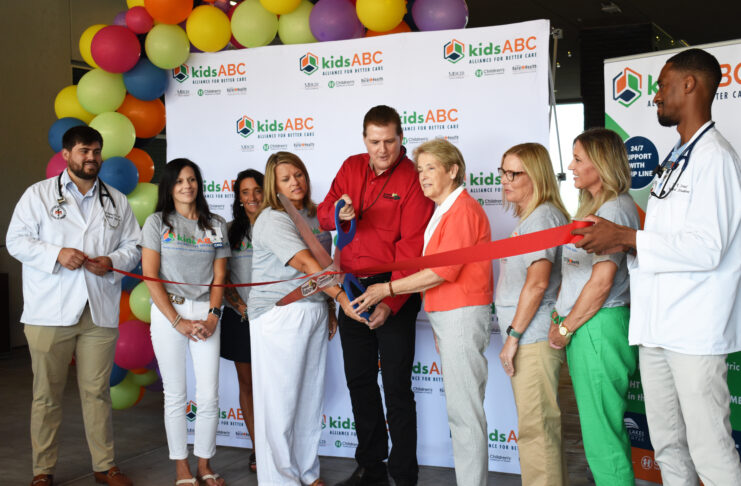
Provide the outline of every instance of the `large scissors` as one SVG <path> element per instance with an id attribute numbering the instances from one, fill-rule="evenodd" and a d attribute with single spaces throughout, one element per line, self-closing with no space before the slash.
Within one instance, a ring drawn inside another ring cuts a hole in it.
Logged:
<path id="1" fill-rule="evenodd" d="M 339 200 L 335 208 L 335 221 L 337 232 L 337 239 L 335 255 L 333 260 L 318 240 L 306 221 L 296 209 L 288 198 L 282 194 L 278 194 L 279 199 L 299 231 L 302 238 L 317 261 L 324 268 L 319 272 L 313 274 L 302 284 L 277 302 L 276 306 L 284 306 L 323 290 L 333 285 L 341 284 L 351 302 L 355 299 L 352 286 L 365 293 L 365 288 L 352 273 L 334 273 L 341 272 L 340 260 L 341 250 L 351 242 L 354 237 L 356 229 L 356 219 L 351 220 L 349 231 L 345 232 L 342 228 L 339 213 L 345 204 L 345 200 Z M 367 311 L 359 314 L 366 319 L 370 320 L 370 315 Z"/>

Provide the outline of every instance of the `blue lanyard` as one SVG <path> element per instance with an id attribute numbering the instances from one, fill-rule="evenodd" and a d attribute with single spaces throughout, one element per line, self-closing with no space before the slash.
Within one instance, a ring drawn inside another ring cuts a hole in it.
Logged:
<path id="1" fill-rule="evenodd" d="M 659 199 L 663 199 L 669 196 L 676 186 L 679 180 L 689 164 L 691 152 L 697 143 L 710 129 L 714 127 L 715 122 L 711 122 L 695 139 L 692 143 L 688 145 L 675 161 L 671 162 L 672 153 L 669 153 L 662 163 L 653 172 L 661 178 L 665 177 L 665 181 L 662 185 L 658 195 L 652 189 L 650 195 Z M 669 180 L 677 167 L 679 167 L 680 171 L 668 191 L 666 189 L 666 184 Z M 681 163 L 684 158 L 684 164 Z"/>

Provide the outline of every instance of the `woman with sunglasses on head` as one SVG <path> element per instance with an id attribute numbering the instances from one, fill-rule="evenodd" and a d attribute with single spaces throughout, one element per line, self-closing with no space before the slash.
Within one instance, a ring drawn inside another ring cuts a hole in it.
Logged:
<path id="1" fill-rule="evenodd" d="M 347 315 L 361 322 L 366 322 L 352 308 L 345 292 L 335 285 L 284 306 L 275 306 L 277 302 L 301 284 L 300 278 L 322 270 L 277 195 L 285 196 L 306 221 L 328 254 L 331 249 L 331 235 L 320 231 L 314 203 L 311 199 L 310 182 L 306 167 L 299 157 L 289 152 L 276 152 L 269 157 L 265 170 L 264 197 L 260 213 L 254 224 L 252 236 L 253 249 L 252 280 L 256 282 L 282 282 L 254 287 L 249 294 L 248 313 L 250 322 L 258 483 L 262 485 L 325 486 L 319 476 L 318 450 L 321 431 L 321 413 L 323 401 L 327 344 L 336 331 L 337 321 L 328 316 L 334 312 L 334 302 L 328 305 L 327 296 L 338 301 Z"/>
<path id="2" fill-rule="evenodd" d="M 247 303 L 250 287 L 226 287 L 224 293 L 225 306 L 221 322 L 221 357 L 234 362 L 237 375 L 239 391 L 239 401 L 244 422 L 254 446 L 254 416 L 252 392 L 252 376 L 249 322 L 247 314 Z M 258 215 L 263 199 L 263 174 L 253 168 L 239 172 L 234 185 L 234 199 L 232 207 L 233 220 L 228 225 L 228 237 L 231 248 L 231 256 L 228 260 L 228 272 L 227 283 L 250 283 L 253 251 L 251 239 L 252 228 Z M 249 458 L 249 467 L 251 472 L 256 472 L 256 457 L 254 451 Z"/>
<path id="3" fill-rule="evenodd" d="M 163 381 L 165 404 L 165 424 L 170 458 L 176 462 L 176 485 L 194 485 L 199 482 L 207 486 L 223 486 L 225 481 L 210 469 L 209 460 L 215 453 L 215 440 L 218 421 L 218 397 L 220 334 L 218 329 L 224 288 L 193 285 L 181 285 L 145 280 L 153 302 L 151 310 L 151 337 Z M 230 253 L 225 220 L 211 213 L 203 193 L 203 182 L 198 165 L 181 157 L 166 164 L 159 186 L 156 212 L 148 217 L 143 227 L 141 240 L 143 276 L 192 284 L 223 284 L 226 276 L 226 259 Z M 198 409 L 195 421 L 194 454 L 198 457 L 197 479 L 192 476 L 188 461 L 186 417 L 186 354 L 190 351 L 196 382 L 195 396 Z"/>
<path id="4" fill-rule="evenodd" d="M 552 347 L 565 348 L 578 408 L 586 457 L 597 485 L 625 486 L 634 484 L 630 444 L 622 419 L 626 410 L 629 379 L 636 369 L 637 350 L 628 344 L 628 332 L 630 296 L 626 254 L 622 252 L 606 255 L 590 254 L 572 244 L 562 246 L 562 284 L 553 315 L 549 336 Z M 625 146 L 616 132 L 602 128 L 591 128 L 576 137 L 573 147 L 574 158 L 568 168 L 573 171 L 575 187 L 580 190 L 577 219 L 593 214 L 621 225 L 637 229 L 639 221 L 636 205 L 628 193 L 632 181 Z"/>
<path id="5" fill-rule="evenodd" d="M 500 331 L 504 344 L 499 357 L 505 373 L 510 376 L 518 415 L 518 444 L 523 486 L 561 486 L 568 483 L 562 444 L 561 413 L 558 402 L 558 387 L 560 370 L 565 358 L 564 350 L 550 348 L 548 340 L 550 317 L 561 280 L 561 247 L 554 248 L 501 259 L 495 302 Z M 504 153 L 499 171 L 505 207 L 512 209 L 520 221 L 511 236 L 523 235 L 563 225 L 568 222 L 569 216 L 560 198 L 558 185 L 548 152 L 542 145 L 535 143 L 524 143 L 511 148 Z"/>

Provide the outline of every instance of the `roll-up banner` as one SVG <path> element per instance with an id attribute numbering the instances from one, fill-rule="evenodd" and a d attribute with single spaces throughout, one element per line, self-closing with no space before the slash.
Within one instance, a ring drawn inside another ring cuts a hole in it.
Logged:
<path id="1" fill-rule="evenodd" d="M 653 171 L 663 160 L 680 138 L 675 127 L 662 127 L 658 122 L 653 99 L 658 89 L 657 81 L 661 70 L 668 58 L 681 50 L 676 49 L 633 56 L 604 60 L 605 109 L 605 126 L 618 132 L 625 141 L 631 168 L 632 182 L 631 195 L 644 211 L 649 197 Z M 741 86 L 741 40 L 697 46 L 713 54 L 721 64 L 722 78 L 712 106 L 712 116 L 717 128 L 732 145 L 737 153 L 741 153 Z M 633 461 L 637 478 L 661 483 L 659 467 L 655 462 L 646 419 L 640 375 L 637 371 L 630 383 L 628 412 L 624 420 L 632 442 Z M 736 353 L 728 356 L 728 381 L 731 398 L 731 423 L 737 448 L 741 450 L 741 353 Z M 740 298 L 737 294 L 727 298 Z"/>
<path id="2" fill-rule="evenodd" d="M 249 167 L 263 171 L 268 156 L 277 151 L 292 151 L 304 161 L 311 175 L 313 200 L 321 202 L 342 162 L 349 156 L 366 151 L 362 139 L 362 116 L 378 103 L 394 106 L 402 118 L 403 142 L 410 154 L 420 143 L 442 136 L 460 148 L 467 164 L 466 187 L 485 209 L 491 221 L 493 240 L 509 236 L 515 225 L 515 218 L 502 207 L 501 186 L 497 172 L 503 151 L 520 142 L 548 143 L 548 71 L 549 21 L 541 20 L 509 25 L 471 29 L 413 33 L 315 44 L 279 46 L 192 55 L 186 64 L 171 71 L 172 79 L 166 95 L 168 159 L 185 156 L 200 165 L 203 172 L 206 196 L 212 210 L 230 220 L 234 180 L 238 172 Z M 418 456 L 420 464 L 452 467 L 453 461 L 440 362 L 428 322 L 422 312 L 419 317 L 412 381 L 417 403 L 418 425 Z M 489 434 L 490 470 L 519 474 L 517 443 L 517 417 L 509 380 L 499 366 L 498 354 L 502 344 L 497 329 L 488 350 L 489 376 L 485 401 Z M 339 338 L 330 342 L 320 455 L 353 457 L 358 442 L 344 374 Z M 221 360 L 219 444 L 251 447 L 239 410 L 236 375 L 232 363 Z M 197 410 L 190 373 L 189 409 Z M 496 315 L 492 313 L 492 326 L 496 330 Z"/>

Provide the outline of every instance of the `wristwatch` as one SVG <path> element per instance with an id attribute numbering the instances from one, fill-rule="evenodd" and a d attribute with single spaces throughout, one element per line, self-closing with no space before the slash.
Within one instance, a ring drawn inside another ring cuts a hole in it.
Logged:
<path id="1" fill-rule="evenodd" d="M 216 307 L 212 307 L 214 308 L 210 308 L 208 313 L 210 314 L 214 314 L 217 318 L 221 318 L 222 313 L 220 308 Z"/>
<path id="2" fill-rule="evenodd" d="M 568 337 L 572 336 L 575 333 L 570 331 L 563 325 L 562 321 L 558 326 L 559 333 L 561 336 Z"/>
<path id="3" fill-rule="evenodd" d="M 522 336 L 522 333 L 515 331 L 513 327 L 511 325 L 507 328 L 506 333 L 507 335 L 519 340 Z"/>

